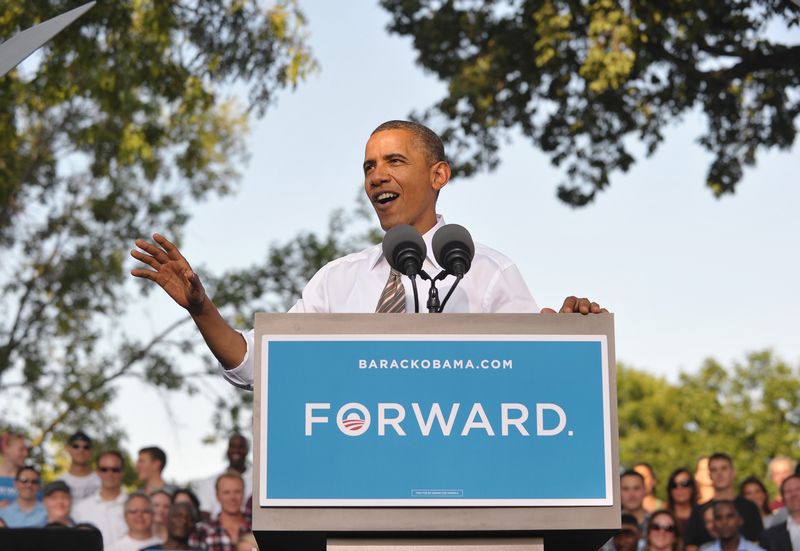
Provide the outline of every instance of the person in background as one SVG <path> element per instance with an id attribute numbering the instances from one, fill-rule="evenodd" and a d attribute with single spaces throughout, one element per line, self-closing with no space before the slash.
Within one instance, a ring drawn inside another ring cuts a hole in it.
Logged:
<path id="1" fill-rule="evenodd" d="M 800 475 L 791 474 L 784 479 L 780 489 L 781 496 L 787 515 L 786 521 L 774 525 L 762 533 L 761 546 L 770 551 L 800 551 Z"/>
<path id="2" fill-rule="evenodd" d="M 219 476 L 216 483 L 217 499 L 220 505 L 220 513 L 216 519 L 199 523 L 196 528 L 197 534 L 190 540 L 191 544 L 215 551 L 236 551 L 236 544 L 242 536 L 251 532 L 251 527 L 242 513 L 242 504 L 244 497 L 244 482 L 238 473 L 232 471 Z"/>
<path id="3" fill-rule="evenodd" d="M 713 540 L 705 528 L 702 517 L 705 508 L 711 507 L 718 501 L 730 501 L 734 503 L 739 516 L 742 520 L 742 531 L 745 539 L 757 542 L 764 528 L 758 508 L 748 500 L 735 496 L 734 483 L 736 474 L 731 456 L 720 452 L 712 454 L 709 458 L 709 469 L 715 493 L 712 500 L 695 508 L 690 518 L 685 539 L 687 551 L 695 551 L 703 544 Z"/>
<path id="4" fill-rule="evenodd" d="M 154 491 L 150 496 L 153 508 L 153 535 L 157 537 L 162 542 L 166 541 L 167 537 L 167 521 L 169 510 L 172 504 L 172 496 L 164 489 Z"/>
<path id="5" fill-rule="evenodd" d="M 71 489 L 72 497 L 76 503 L 86 498 L 100 490 L 101 484 L 100 478 L 92 468 L 92 450 L 93 444 L 91 438 L 82 431 L 78 431 L 69 437 L 66 449 L 71 461 L 68 471 L 60 477 Z"/>
<path id="6" fill-rule="evenodd" d="M 640 462 L 633 465 L 633 470 L 637 472 L 643 477 L 645 485 L 645 497 L 643 501 L 643 508 L 649 513 L 662 509 L 664 505 L 663 502 L 654 495 L 655 488 L 657 483 L 657 479 L 651 465 L 645 462 Z"/>
<path id="7" fill-rule="evenodd" d="M 675 517 L 679 527 L 679 533 L 682 539 L 686 532 L 689 519 L 696 502 L 697 491 L 694 478 L 687 468 L 679 468 L 672 472 L 668 480 L 667 489 L 667 510 L 671 512 Z"/>
<path id="8" fill-rule="evenodd" d="M 102 533 L 104 545 L 107 546 L 121 538 L 127 531 L 124 512 L 126 497 L 122 491 L 121 484 L 123 474 L 124 458 L 120 451 L 113 450 L 101 452 L 97 459 L 97 472 L 101 480 L 101 487 L 98 492 L 76 504 L 73 513 L 75 521 L 79 523 L 88 523 L 94 525 Z"/>
<path id="9" fill-rule="evenodd" d="M 41 479 L 37 470 L 33 467 L 23 466 L 17 472 L 15 479 L 16 499 L 9 505 L 0 510 L 0 516 L 10 528 L 33 528 L 45 526 L 47 519 L 47 512 L 44 506 L 38 501 L 36 495 L 40 487 Z"/>
<path id="10" fill-rule="evenodd" d="M 642 536 L 637 519 L 632 515 L 624 513 L 621 516 L 621 526 L 620 531 L 602 548 L 614 551 L 636 551 L 641 549 Z"/>
<path id="11" fill-rule="evenodd" d="M 167 457 L 165 452 L 161 448 L 154 446 L 143 448 L 139 450 L 136 468 L 139 479 L 143 486 L 142 489 L 146 494 L 151 494 L 157 490 L 163 489 L 171 493 L 174 491 L 175 487 L 166 483 L 162 477 L 162 474 L 167 462 Z"/>
<path id="12" fill-rule="evenodd" d="M 162 544 L 156 544 L 142 549 L 141 551 L 186 550 L 190 550 L 198 551 L 203 548 L 190 545 L 190 539 L 195 530 L 195 525 L 199 520 L 199 516 L 197 510 L 191 503 L 185 502 L 175 502 L 170 508 L 167 521 L 168 533 L 167 540 Z M 214 551 L 217 548 L 209 548 Z"/>
<path id="13" fill-rule="evenodd" d="M 6 507 L 16 499 L 16 491 L 15 480 L 18 470 L 24 466 L 29 453 L 29 451 L 25 437 L 21 434 L 16 432 L 5 432 L 0 435 L 0 453 L 3 459 L 0 463 L 0 508 Z"/>
<path id="14" fill-rule="evenodd" d="M 671 511 L 665 510 L 660 510 L 652 513 L 647 528 L 647 536 L 644 551 L 681 551 L 682 545 L 678 531 L 679 529 L 677 520 Z"/>
<path id="15" fill-rule="evenodd" d="M 766 529 L 771 526 L 773 522 L 773 515 L 769 506 L 769 496 L 766 486 L 755 476 L 750 476 L 740 483 L 738 497 L 746 499 L 756 505 L 761 515 L 763 525 Z"/>
<path id="16" fill-rule="evenodd" d="M 644 509 L 643 503 L 646 492 L 645 488 L 644 477 L 639 473 L 633 470 L 628 470 L 623 473 L 620 478 L 620 499 L 623 512 L 634 516 L 637 520 L 640 532 L 644 536 L 646 536 L 646 528 L 650 518 L 650 514 Z"/>
<path id="17" fill-rule="evenodd" d="M 58 480 L 45 485 L 43 492 L 43 504 L 47 513 L 46 526 L 60 525 L 70 527 L 74 526 L 74 522 L 71 517 L 72 497 L 71 488 L 62 480 Z"/>
<path id="18" fill-rule="evenodd" d="M 714 502 L 712 506 L 714 522 L 714 528 L 717 534 L 717 538 L 712 546 L 708 547 L 709 551 L 764 551 L 761 547 L 745 539 L 740 531 L 743 524 L 743 520 L 736 506 L 732 500 L 722 499 Z"/>
<path id="19" fill-rule="evenodd" d="M 200 509 L 200 503 L 198 498 L 192 490 L 188 488 L 178 488 L 173 494 L 173 503 L 190 503 L 199 513 Z"/>
<path id="20" fill-rule="evenodd" d="M 768 476 L 774 484 L 775 488 L 780 489 L 784 480 L 796 470 L 797 466 L 797 462 L 786 456 L 777 456 L 769 462 L 768 469 Z M 772 511 L 776 511 L 783 506 L 783 501 L 779 495 L 774 501 L 769 504 Z"/>
<path id="21" fill-rule="evenodd" d="M 247 438 L 241 434 L 235 432 L 229 439 L 226 454 L 228 465 L 224 472 L 235 472 L 241 475 L 245 485 L 244 495 L 252 495 L 252 472 L 248 464 L 249 442 Z M 219 474 L 200 480 L 195 486 L 200 503 L 201 516 L 212 519 L 220 513 L 219 503 L 216 498 L 216 484 Z"/>
<path id="22" fill-rule="evenodd" d="M 108 551 L 138 551 L 144 547 L 161 543 L 161 540 L 152 535 L 153 510 L 150 498 L 145 493 L 137 492 L 127 496 L 124 507 L 124 517 L 128 530 L 125 535 L 104 548 Z"/>

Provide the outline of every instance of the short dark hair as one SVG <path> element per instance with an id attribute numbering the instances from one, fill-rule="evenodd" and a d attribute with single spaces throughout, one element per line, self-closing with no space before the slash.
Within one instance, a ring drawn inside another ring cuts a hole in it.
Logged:
<path id="1" fill-rule="evenodd" d="M 786 483 L 791 480 L 794 479 L 800 480 L 800 474 L 790 474 L 781 484 L 780 489 L 780 493 L 783 498 Z"/>
<path id="2" fill-rule="evenodd" d="M 729 465 L 733 466 L 733 461 L 730 455 L 726 453 L 722 452 L 715 452 L 710 455 L 708 459 L 709 467 L 712 461 L 722 460 L 727 461 Z"/>
<path id="3" fill-rule="evenodd" d="M 639 473 L 631 469 L 624 471 L 620 476 L 620 480 L 621 480 L 626 477 L 630 477 L 633 476 L 639 478 L 642 482 L 643 485 L 644 483 L 644 477 Z"/>
<path id="4" fill-rule="evenodd" d="M 195 508 L 199 511 L 200 509 L 200 504 L 199 500 L 197 496 L 191 489 L 187 488 L 178 488 L 173 492 L 172 497 L 173 503 L 175 503 L 175 499 L 178 494 L 184 494 L 188 496 L 191 502 Z"/>
<path id="5" fill-rule="evenodd" d="M 97 457 L 96 462 L 97 466 L 99 467 L 100 462 L 104 456 L 110 455 L 114 456 L 118 458 L 120 462 L 120 466 L 124 468 L 125 464 L 125 460 L 123 455 L 120 451 L 116 450 L 106 450 L 101 452 Z"/>
<path id="6" fill-rule="evenodd" d="M 139 454 L 145 453 L 149 455 L 152 459 L 160 462 L 160 471 L 163 471 L 166 465 L 167 460 L 166 453 L 160 448 L 156 446 L 152 446 L 150 447 L 146 447 L 139 450 Z"/>
<path id="7" fill-rule="evenodd" d="M 391 120 L 381 124 L 373 131 L 371 135 L 388 130 L 405 130 L 414 134 L 417 141 L 424 151 L 428 160 L 431 164 L 442 161 L 446 162 L 444 147 L 440 137 L 433 131 L 429 128 L 419 123 L 413 121 L 397 120 Z"/>
<path id="8" fill-rule="evenodd" d="M 715 516 L 716 516 L 717 512 L 720 507 L 728 507 L 732 508 L 735 512 L 737 516 L 741 517 L 741 515 L 736 507 L 735 502 L 732 500 L 723 499 L 723 500 L 714 501 L 711 506 Z"/>
<path id="9" fill-rule="evenodd" d="M 17 469 L 15 476 L 15 479 L 18 479 L 22 472 L 29 470 L 35 472 L 38 478 L 39 476 L 40 478 L 40 474 L 38 470 L 33 466 L 27 465 L 23 465 Z"/>
<path id="10" fill-rule="evenodd" d="M 77 441 L 83 441 L 87 443 L 91 448 L 92 442 L 90 437 L 84 432 L 82 430 L 78 430 L 78 431 L 71 435 L 68 439 L 67 444 L 71 444 Z"/>

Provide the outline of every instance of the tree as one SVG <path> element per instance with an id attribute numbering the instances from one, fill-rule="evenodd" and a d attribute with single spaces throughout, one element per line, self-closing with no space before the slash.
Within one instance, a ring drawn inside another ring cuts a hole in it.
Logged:
<path id="1" fill-rule="evenodd" d="M 711 358 L 694 374 L 681 373 L 677 384 L 671 384 L 661 378 L 622 365 L 618 367 L 618 386 L 620 450 L 620 462 L 629 466 L 638 461 L 650 462 L 663 481 L 673 469 L 682 466 L 692 469 L 699 457 L 718 451 L 727 452 L 733 458 L 741 479 L 753 473 L 763 479 L 769 459 L 778 455 L 798 456 L 800 448 L 800 368 L 792 368 L 768 351 L 748 354 L 744 363 L 737 362 L 728 370 Z"/>
<path id="2" fill-rule="evenodd" d="M 547 154 L 555 166 L 566 164 L 567 181 L 558 186 L 558 197 L 571 206 L 585 206 L 609 185 L 611 172 L 628 170 L 635 161 L 630 145 L 634 137 L 642 142 L 649 157 L 663 140 L 663 127 L 698 107 L 709 122 L 699 141 L 714 157 L 705 182 L 715 196 L 733 193 L 746 165 L 754 165 L 758 151 L 775 147 L 786 150 L 794 144 L 800 100 L 800 45 L 785 45 L 772 38 L 768 26 L 796 27 L 800 21 L 800 8 L 785 0 L 718 1 L 684 0 L 672 2 L 626 1 L 527 0 L 518 2 L 433 0 L 380 0 L 391 15 L 390 31 L 413 38 L 419 64 L 447 83 L 447 95 L 421 116 L 440 128 L 462 176 L 497 166 L 499 141 L 514 127 Z"/>
<path id="3" fill-rule="evenodd" d="M 0 79 L 0 347 L 0 392 L 4 418 L 25 422 L 39 440 L 84 424 L 105 436 L 114 426 L 104 413 L 120 377 L 139 376 L 164 389 L 193 388 L 184 375 L 168 359 L 170 350 L 190 347 L 187 338 L 171 339 L 187 319 L 179 319 L 148 340 L 127 334 L 122 323 L 132 299 L 133 287 L 123 266 L 133 238 L 146 235 L 154 228 L 179 237 L 193 201 L 231 192 L 244 154 L 243 137 L 249 117 L 262 115 L 278 89 L 295 86 L 315 65 L 304 40 L 304 18 L 291 0 L 264 7 L 255 0 L 167 0 L 100 3 L 41 50 L 32 62 Z M 80 3 L 53 1 L 18 2 L 0 0 L 0 36 L 7 37 Z M 258 271 L 225 299 L 233 306 L 269 276 Z M 233 85 L 247 93 L 243 103 L 232 96 Z"/>

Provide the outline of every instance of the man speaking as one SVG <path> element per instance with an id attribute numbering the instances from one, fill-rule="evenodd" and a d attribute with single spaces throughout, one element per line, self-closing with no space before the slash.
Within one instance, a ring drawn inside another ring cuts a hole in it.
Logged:
<path id="1" fill-rule="evenodd" d="M 422 235 L 429 251 L 434 233 L 445 223 L 435 211 L 439 191 L 450 181 L 451 169 L 445 158 L 442 142 L 434 132 L 421 124 L 405 121 L 390 121 L 377 126 L 367 142 L 363 166 L 365 192 L 375 210 L 383 230 L 387 231 L 401 224 L 411 225 Z M 156 282 L 181 306 L 189 312 L 211 351 L 224 369 L 224 375 L 233 385 L 252 389 L 253 373 L 253 331 L 242 333 L 227 325 L 205 291 L 199 277 L 177 248 L 163 236 L 154 233 L 155 245 L 139 238 L 131 255 L 153 269 L 133 269 L 131 275 Z M 412 295 L 409 291 L 410 283 L 388 265 L 379 244 L 362 251 L 334 260 L 318 271 L 307 284 L 300 299 L 289 311 L 295 313 L 413 312 Z M 447 303 L 447 311 L 453 313 L 536 313 L 540 311 L 516 266 L 507 257 L 492 249 L 476 243 L 471 268 Z M 607 312 L 595 302 L 570 296 L 564 302 L 560 312 L 585 314 Z M 429 252 L 422 268 L 429 273 L 438 273 L 440 269 Z M 444 291 L 456 281 L 451 275 L 442 282 Z M 543 308 L 541 313 L 554 313 L 553 309 Z"/>

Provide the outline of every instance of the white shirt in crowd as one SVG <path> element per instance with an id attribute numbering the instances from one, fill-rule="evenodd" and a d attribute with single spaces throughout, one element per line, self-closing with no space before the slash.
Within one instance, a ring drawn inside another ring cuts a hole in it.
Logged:
<path id="1" fill-rule="evenodd" d="M 290 309 L 289 313 L 374 313 L 379 298 L 387 282 L 391 269 L 383 254 L 382 245 L 378 244 L 361 251 L 337 259 L 329 263 L 316 273 L 303 290 L 301 299 Z M 486 246 L 475 243 L 475 254 L 470 269 L 446 304 L 444 311 L 450 313 L 539 313 L 539 308 L 527 287 L 516 265 L 504 255 Z M 235 386 L 251 389 L 253 380 L 253 350 L 254 330 L 242 333 L 248 347 L 242 363 L 232 370 L 223 370 L 223 376 Z M 437 224 L 422 236 L 428 251 L 422 267 L 432 278 L 442 270 L 435 261 L 431 242 L 435 233 L 444 223 L 443 218 L 437 214 Z M 429 284 L 417 277 L 421 312 L 427 312 L 425 306 Z M 406 312 L 414 312 L 413 293 L 409 279 L 402 277 L 406 292 Z M 455 281 L 454 275 L 436 283 L 442 301 Z"/>
<path id="2" fill-rule="evenodd" d="M 220 514 L 221 508 L 216 496 L 216 480 L 222 473 L 197 481 L 191 484 L 200 502 L 200 506 L 201 510 L 209 512 L 213 520 Z M 248 499 L 252 494 L 252 481 L 253 477 L 251 468 L 249 466 L 242 475 L 244 483 L 244 500 Z"/>
<path id="3" fill-rule="evenodd" d="M 101 486 L 101 482 L 99 476 L 96 472 L 92 471 L 89 475 L 83 476 L 77 476 L 66 472 L 60 479 L 64 481 L 70 488 L 72 496 L 73 502 L 77 502 L 86 498 L 99 491 Z"/>
<path id="4" fill-rule="evenodd" d="M 127 496 L 122 492 L 115 500 L 105 501 L 101 499 L 99 491 L 91 496 L 77 503 L 73 509 L 73 519 L 78 523 L 86 522 L 92 524 L 99 529 L 102 535 L 105 549 L 108 550 L 110 544 L 122 538 L 129 531 L 124 519 L 124 506 Z"/>
<path id="5" fill-rule="evenodd" d="M 163 543 L 161 539 L 157 537 L 152 537 L 142 540 L 132 538 L 130 535 L 127 534 L 120 539 L 105 547 L 105 551 L 139 551 L 144 548 L 150 546 Z"/>

